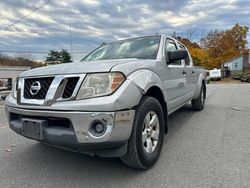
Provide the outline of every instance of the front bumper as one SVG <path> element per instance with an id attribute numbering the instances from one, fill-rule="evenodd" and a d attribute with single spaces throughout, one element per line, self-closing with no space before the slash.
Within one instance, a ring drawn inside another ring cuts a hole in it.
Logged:
<path id="1" fill-rule="evenodd" d="M 117 147 L 124 145 L 129 138 L 131 133 L 135 111 L 131 110 L 111 112 L 92 112 L 70 111 L 39 110 L 31 110 L 18 108 L 14 107 L 6 106 L 5 108 L 10 127 L 14 131 L 19 134 L 22 135 L 23 126 L 22 121 L 23 118 L 41 119 L 48 121 L 48 125 L 43 130 L 44 139 L 41 141 L 48 144 L 71 149 L 76 148 L 87 151 L 106 149 Z M 103 135 L 97 137 L 92 134 L 89 127 L 92 123 L 98 120 L 106 122 L 107 129 Z"/>

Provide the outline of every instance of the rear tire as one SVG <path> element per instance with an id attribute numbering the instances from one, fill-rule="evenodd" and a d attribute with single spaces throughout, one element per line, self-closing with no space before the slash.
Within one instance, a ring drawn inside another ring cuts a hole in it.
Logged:
<path id="1" fill-rule="evenodd" d="M 147 169 L 154 165 L 158 159 L 161 152 L 164 137 L 165 129 L 164 114 L 161 105 L 158 100 L 152 97 L 143 97 L 139 104 L 135 109 L 136 112 L 132 132 L 130 138 L 128 142 L 128 150 L 125 156 L 121 157 L 121 160 L 127 165 L 134 168 L 143 169 Z"/>
<path id="2" fill-rule="evenodd" d="M 204 109 L 205 101 L 205 99 L 206 93 L 204 84 L 203 83 L 201 88 L 199 97 L 197 99 L 193 99 L 191 102 L 192 106 L 192 109 L 195 110 L 200 111 Z"/>

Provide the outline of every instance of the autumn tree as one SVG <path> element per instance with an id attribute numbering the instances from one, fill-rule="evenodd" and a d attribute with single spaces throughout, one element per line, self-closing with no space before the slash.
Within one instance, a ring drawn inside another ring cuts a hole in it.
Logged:
<path id="1" fill-rule="evenodd" d="M 194 65 L 197 66 L 201 66 L 207 69 L 209 69 L 213 68 L 212 62 L 210 57 L 209 56 L 207 49 L 204 49 L 200 47 L 198 43 L 194 42 L 192 42 L 188 39 L 179 37 L 176 38 L 188 48 L 193 60 Z"/>
<path id="2" fill-rule="evenodd" d="M 235 50 L 239 52 L 240 52 L 244 49 L 246 48 L 247 42 L 248 44 L 246 37 L 247 39 L 248 30 L 249 32 L 249 27 L 245 26 L 241 26 L 237 23 L 232 29 L 228 31 L 232 38 L 233 38 L 233 43 L 234 41 L 233 45 Z"/>
<path id="3" fill-rule="evenodd" d="M 208 50 L 203 48 L 190 48 L 190 50 L 189 50 L 193 60 L 195 66 L 201 66 L 207 69 L 212 69 L 214 68 L 213 63 L 213 61 L 209 55 Z"/>
<path id="4" fill-rule="evenodd" d="M 208 33 L 204 40 L 205 42 L 205 46 L 208 50 L 209 55 L 211 59 L 213 59 L 214 63 L 213 67 L 220 67 L 222 63 L 223 63 L 231 59 L 240 55 L 242 51 L 246 48 L 247 40 L 247 34 L 249 30 L 250 29 L 246 26 L 241 26 L 237 23 L 235 26 L 228 30 L 224 31 L 215 30 Z"/>
<path id="5" fill-rule="evenodd" d="M 191 48 L 200 48 L 199 44 L 195 43 L 197 42 L 192 42 L 188 39 L 186 38 L 182 38 L 178 36 L 177 39 L 178 40 L 185 45 L 188 49 Z"/>

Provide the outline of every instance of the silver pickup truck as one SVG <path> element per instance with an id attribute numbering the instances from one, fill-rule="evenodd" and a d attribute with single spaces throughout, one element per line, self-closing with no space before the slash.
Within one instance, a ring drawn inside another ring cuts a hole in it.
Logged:
<path id="1" fill-rule="evenodd" d="M 205 103 L 206 94 L 205 69 L 193 67 L 192 59 L 187 49 L 183 44 L 172 38 L 164 35 L 154 35 L 117 41 L 103 45 L 87 55 L 81 62 L 49 66 L 35 69 L 24 72 L 19 76 L 12 92 L 7 98 L 5 107 L 10 127 L 18 134 L 28 138 L 36 140 L 45 144 L 91 155 L 95 155 L 103 157 L 120 157 L 124 163 L 134 168 L 147 169 L 155 164 L 161 152 L 164 136 L 168 131 L 168 116 L 175 111 L 191 101 L 193 110 L 202 110 Z"/>

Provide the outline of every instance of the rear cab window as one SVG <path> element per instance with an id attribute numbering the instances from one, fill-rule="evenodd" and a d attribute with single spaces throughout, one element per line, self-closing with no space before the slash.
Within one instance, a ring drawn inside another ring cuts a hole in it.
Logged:
<path id="1" fill-rule="evenodd" d="M 187 67 L 191 66 L 191 63 L 189 55 L 188 56 L 184 61 L 186 66 L 189 66 Z M 178 45 L 180 49 L 187 50 L 188 51 L 186 47 L 180 43 L 178 41 Z"/>

